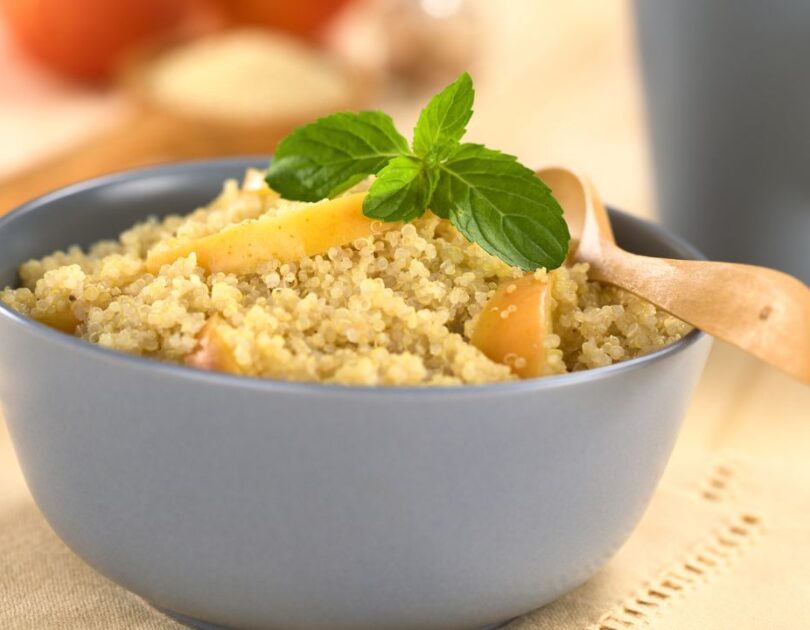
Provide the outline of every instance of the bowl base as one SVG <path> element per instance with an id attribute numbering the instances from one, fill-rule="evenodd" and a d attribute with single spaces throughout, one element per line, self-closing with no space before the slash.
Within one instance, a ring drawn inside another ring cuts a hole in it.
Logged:
<path id="1" fill-rule="evenodd" d="M 195 630 L 235 630 L 235 629 L 198 620 L 160 607 L 154 606 L 154 608 L 163 614 L 177 622 Z"/>
<path id="2" fill-rule="evenodd" d="M 153 606 L 158 611 L 176 621 L 190 628 L 197 630 L 237 630 L 234 628 L 218 625 L 202 621 L 159 607 Z M 496 630 L 503 627 L 511 621 L 512 619 L 480 628 L 479 630 Z"/>

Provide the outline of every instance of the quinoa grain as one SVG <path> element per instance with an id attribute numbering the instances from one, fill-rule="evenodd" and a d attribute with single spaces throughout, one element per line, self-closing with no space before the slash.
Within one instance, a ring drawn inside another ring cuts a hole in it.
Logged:
<path id="1" fill-rule="evenodd" d="M 448 223 L 430 214 L 398 229 L 376 231 L 346 247 L 332 247 L 323 255 L 305 257 L 294 263 L 263 262 L 252 274 L 210 274 L 198 266 L 194 253 L 163 267 L 156 276 L 145 272 L 145 258 L 150 249 L 165 247 L 172 241 L 204 237 L 241 221 L 284 213 L 302 204 L 285 201 L 258 185 L 256 172 L 249 172 L 243 187 L 230 180 L 211 204 L 186 216 L 147 220 L 122 233 L 117 241 L 102 241 L 84 252 L 75 246 L 20 266 L 21 288 L 0 290 L 0 300 L 24 314 L 43 321 L 67 323 L 74 335 L 105 347 L 181 364 L 198 348 L 200 334 L 207 321 L 217 316 L 222 339 L 244 375 L 290 380 L 359 385 L 442 385 L 490 383 L 515 380 L 509 365 L 492 362 L 468 341 L 477 316 L 501 282 L 524 275 L 466 240 Z M 691 330 L 688 325 L 629 293 L 588 280 L 587 264 L 534 273 L 539 280 L 551 275 L 553 332 L 543 340 L 551 373 L 599 367 L 646 353 L 673 342 Z M 506 319 L 511 313 L 507 308 L 499 314 Z M 512 364 L 526 360 L 515 356 Z"/>

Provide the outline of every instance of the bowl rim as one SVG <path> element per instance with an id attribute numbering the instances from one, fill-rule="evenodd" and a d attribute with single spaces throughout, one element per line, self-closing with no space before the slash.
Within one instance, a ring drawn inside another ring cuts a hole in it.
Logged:
<path id="1" fill-rule="evenodd" d="M 462 394 L 506 394 L 559 388 L 605 379 L 617 374 L 635 370 L 682 352 L 702 339 L 706 333 L 696 328 L 680 339 L 651 353 L 609 365 L 580 371 L 523 380 L 472 385 L 468 384 L 437 386 L 355 385 L 283 380 L 248 376 L 209 371 L 107 348 L 53 329 L 21 314 L 0 300 L 0 321 L 5 320 L 25 333 L 36 335 L 46 342 L 87 355 L 92 359 L 106 360 L 114 365 L 155 372 L 166 377 L 197 381 L 203 384 L 242 388 L 266 393 L 281 392 L 308 395 L 347 393 L 352 395 L 373 396 L 398 394 L 408 396 L 445 397 Z M 0 238 L 5 227 L 23 216 L 66 196 L 75 195 L 94 188 L 169 173 L 242 164 L 247 168 L 252 163 L 269 161 L 269 157 L 262 155 L 248 155 L 233 157 L 183 161 L 124 170 L 82 181 L 60 188 L 30 200 L 0 218 Z M 611 210 L 646 225 L 660 234 L 678 250 L 697 259 L 706 259 L 695 247 L 656 223 L 616 210 Z"/>

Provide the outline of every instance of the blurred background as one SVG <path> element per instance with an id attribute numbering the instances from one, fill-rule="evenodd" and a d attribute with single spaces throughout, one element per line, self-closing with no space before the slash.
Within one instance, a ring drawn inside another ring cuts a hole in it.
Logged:
<path id="1" fill-rule="evenodd" d="M 0 161 L 0 212 L 66 180 L 143 163 L 229 153 L 268 153 L 290 128 L 317 115 L 347 108 L 381 108 L 391 113 L 404 131 L 412 127 L 421 106 L 433 92 L 469 68 L 478 92 L 469 138 L 518 155 L 529 166 L 561 161 L 589 171 L 611 203 L 645 215 L 653 211 L 650 169 L 633 46 L 631 8 L 627 3 L 455 0 L 247 0 L 0 0 Z"/>
<path id="2" fill-rule="evenodd" d="M 297 124 L 339 109 L 378 108 L 391 113 L 402 130 L 410 129 L 427 97 L 467 68 L 475 80 L 477 98 L 468 138 L 517 155 L 527 165 L 562 163 L 588 172 L 608 202 L 632 213 L 661 220 L 716 258 L 769 264 L 810 280 L 810 86 L 806 68 L 810 53 L 810 2 L 791 0 L 775 4 L 750 0 L 684 3 L 661 0 L 594 2 L 587 0 L 295 0 L 0 0 L 0 214 L 47 190 L 97 174 L 143 164 L 227 154 L 271 153 L 277 141 Z M 722 344 L 717 344 L 686 423 L 682 443 L 709 449 L 734 449 L 806 460 L 809 428 L 810 390 Z M 0 482 L 23 493 L 20 477 Z M 0 439 L 0 449 L 12 457 L 7 439 Z"/>

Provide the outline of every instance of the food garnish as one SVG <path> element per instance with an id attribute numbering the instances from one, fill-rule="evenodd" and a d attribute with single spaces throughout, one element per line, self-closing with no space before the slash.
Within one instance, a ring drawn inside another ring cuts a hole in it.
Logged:
<path id="1" fill-rule="evenodd" d="M 450 221 L 467 239 L 511 265 L 530 271 L 539 268 L 554 269 L 563 263 L 568 251 L 569 232 L 560 206 L 547 186 L 513 156 L 476 144 L 460 142 L 473 112 L 474 88 L 470 75 L 465 73 L 434 97 L 422 111 L 415 128 L 412 145 L 400 134 L 387 114 L 374 111 L 336 113 L 296 129 L 280 143 L 266 174 L 266 182 L 286 199 L 313 202 L 337 196 L 371 175 L 376 175 L 362 206 L 364 216 L 386 222 L 409 222 L 420 217 L 429 209 L 435 214 Z"/>

